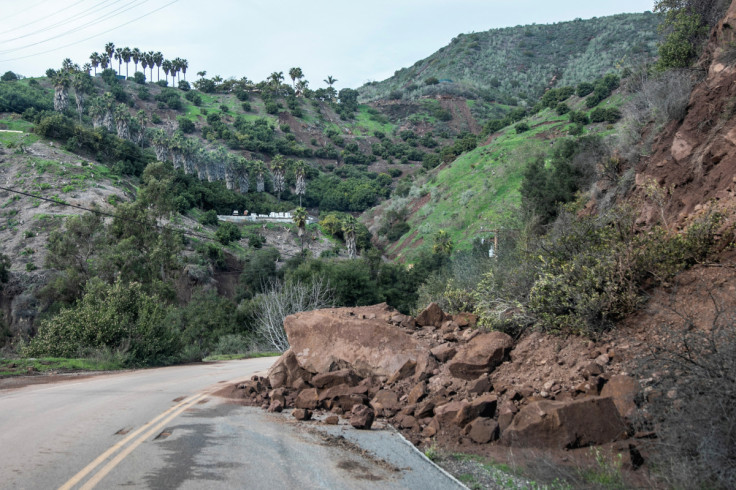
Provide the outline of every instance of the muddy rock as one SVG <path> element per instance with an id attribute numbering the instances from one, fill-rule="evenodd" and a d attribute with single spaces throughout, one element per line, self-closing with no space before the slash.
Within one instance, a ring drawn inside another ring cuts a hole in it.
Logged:
<path id="1" fill-rule="evenodd" d="M 636 397 L 641 391 L 641 387 L 638 381 L 631 376 L 623 375 L 615 375 L 602 387 L 601 394 L 602 397 L 611 397 L 621 416 L 627 419 L 634 415 L 637 409 L 635 401 Z"/>
<path id="2" fill-rule="evenodd" d="M 434 418 L 438 423 L 440 427 L 446 427 L 451 424 L 460 425 L 456 423 L 459 414 L 466 406 L 470 406 L 468 402 L 463 400 L 464 401 L 453 401 L 434 408 Z"/>
<path id="3" fill-rule="evenodd" d="M 447 317 L 438 304 L 433 302 L 418 315 L 415 319 L 416 324 L 422 327 L 430 326 L 431 327 L 439 328 Z"/>
<path id="4" fill-rule="evenodd" d="M 486 393 L 492 390 L 493 386 L 488 376 L 482 376 L 468 384 L 468 393 L 475 394 L 481 394 Z"/>
<path id="5" fill-rule="evenodd" d="M 300 409 L 298 408 L 293 410 L 292 414 L 294 418 L 298 420 L 303 421 L 311 420 L 312 416 L 312 411 L 307 409 Z"/>
<path id="6" fill-rule="evenodd" d="M 500 432 L 504 432 L 511 424 L 515 416 L 519 411 L 515 404 L 510 401 L 506 401 L 499 407 L 498 412 L 498 419 L 499 428 Z"/>
<path id="7" fill-rule="evenodd" d="M 284 405 L 282 401 L 278 400 L 273 400 L 270 404 L 268 408 L 268 412 L 274 412 L 279 413 L 283 411 Z"/>
<path id="8" fill-rule="evenodd" d="M 393 414 L 402 408 L 397 394 L 391 390 L 384 389 L 378 392 L 375 398 L 369 403 L 377 413 L 382 414 L 390 413 Z"/>
<path id="9" fill-rule="evenodd" d="M 463 427 L 470 421 L 479 417 L 494 417 L 496 412 L 497 400 L 496 395 L 486 394 L 463 406 L 457 414 L 455 421 L 456 425 Z"/>
<path id="10" fill-rule="evenodd" d="M 356 405 L 351 409 L 349 421 L 352 426 L 358 429 L 368 430 L 372 426 L 375 416 L 373 409 L 365 405 Z"/>
<path id="11" fill-rule="evenodd" d="M 445 363 L 451 359 L 457 353 L 457 349 L 451 344 L 446 343 L 438 346 L 434 348 L 430 351 L 433 356 L 441 363 Z"/>
<path id="12" fill-rule="evenodd" d="M 566 449 L 609 443 L 621 437 L 627 431 L 612 398 L 590 397 L 583 399 L 568 401 L 541 401 L 533 402 L 521 409 L 514 418 L 512 424 L 503 432 L 501 440 L 504 444 L 522 447 L 544 447 Z"/>
<path id="13" fill-rule="evenodd" d="M 513 345 L 513 339 L 508 335 L 501 332 L 492 332 L 476 335 L 466 345 L 459 349 L 457 354 L 448 364 L 449 370 L 453 377 L 469 380 L 475 380 L 484 374 L 489 373 L 506 359 Z"/>
<path id="14" fill-rule="evenodd" d="M 314 388 L 310 388 L 301 391 L 298 395 L 294 403 L 296 408 L 314 410 L 319 406 L 319 398 L 317 390 Z"/>
<path id="15" fill-rule="evenodd" d="M 272 366 L 268 372 L 267 377 L 272 388 L 279 388 L 283 386 L 290 386 L 295 387 L 298 381 L 302 384 L 308 382 L 311 378 L 311 374 L 309 373 L 300 366 L 292 349 L 288 349 Z"/>
<path id="16" fill-rule="evenodd" d="M 425 396 L 427 392 L 426 383 L 424 382 L 420 382 L 413 387 L 409 392 L 407 400 L 409 404 L 415 405 Z"/>
<path id="17" fill-rule="evenodd" d="M 338 385 L 344 384 L 350 386 L 355 386 L 359 384 L 362 379 L 356 375 L 350 369 L 343 369 L 341 370 L 317 374 L 311 378 L 311 384 L 318 389 L 329 388 Z"/>
<path id="18" fill-rule="evenodd" d="M 469 436 L 472 441 L 479 444 L 485 444 L 497 440 L 499 436 L 499 424 L 491 418 L 487 417 L 480 417 L 472 421 L 463 429 L 463 433 L 468 436 Z"/>

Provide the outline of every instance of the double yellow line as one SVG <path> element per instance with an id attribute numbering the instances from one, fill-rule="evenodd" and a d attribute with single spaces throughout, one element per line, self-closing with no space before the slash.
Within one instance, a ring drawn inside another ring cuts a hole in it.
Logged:
<path id="1" fill-rule="evenodd" d="M 116 453 L 118 454 L 108 462 L 80 487 L 81 490 L 88 490 L 93 488 L 113 469 L 139 445 L 162 429 L 172 420 L 205 397 L 207 393 L 202 393 L 188 398 L 173 406 L 139 428 L 104 452 L 60 487 L 59 490 L 70 490 L 95 470 L 99 466 Z M 132 440 L 131 444 L 127 445 Z"/>

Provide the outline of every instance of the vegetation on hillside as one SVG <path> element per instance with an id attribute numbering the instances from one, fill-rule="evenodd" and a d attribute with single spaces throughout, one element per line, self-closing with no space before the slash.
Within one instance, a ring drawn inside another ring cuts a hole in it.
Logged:
<path id="1" fill-rule="evenodd" d="M 649 12 L 641 14 L 626 14 L 545 25 L 527 25 L 459 35 L 447 46 L 410 67 L 399 70 L 389 79 L 379 82 L 372 82 L 358 89 L 362 100 L 373 100 L 379 98 L 416 98 L 441 94 L 453 95 L 511 105 L 525 104 L 533 105 L 547 88 L 577 84 L 590 81 L 608 72 L 617 65 L 631 63 L 638 59 L 649 59 L 656 53 L 658 37 L 657 28 L 661 20 L 660 16 Z"/>

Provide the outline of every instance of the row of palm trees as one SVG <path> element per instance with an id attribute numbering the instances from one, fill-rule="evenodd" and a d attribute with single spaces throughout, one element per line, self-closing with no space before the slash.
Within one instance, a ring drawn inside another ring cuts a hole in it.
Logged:
<path id="1" fill-rule="evenodd" d="M 90 55 L 90 62 L 89 66 L 93 69 L 95 76 L 97 68 L 107 69 L 114 61 L 118 61 L 118 74 L 121 75 L 122 63 L 126 64 L 126 78 L 129 74 L 129 64 L 132 60 L 134 64 L 134 70 L 138 72 L 138 65 L 140 62 L 144 75 L 146 68 L 150 68 L 150 80 L 153 80 L 153 67 L 157 67 L 157 80 L 160 80 L 160 71 L 163 67 L 167 82 L 169 74 L 171 74 L 173 83 L 175 78 L 178 82 L 180 72 L 186 81 L 186 73 L 188 66 L 188 61 L 178 57 L 172 60 L 165 59 L 162 53 L 153 51 L 143 52 L 139 48 L 119 47 L 115 47 L 114 43 L 108 42 L 105 46 L 102 53 L 94 52 Z"/>
<path id="2" fill-rule="evenodd" d="M 261 160 L 248 160 L 243 157 L 229 152 L 223 147 L 210 150 L 202 146 L 197 140 L 185 137 L 180 131 L 170 137 L 163 129 L 154 129 L 149 132 L 151 144 L 159 161 L 170 160 L 175 168 L 183 170 L 185 174 L 196 174 L 199 179 L 211 182 L 224 180 L 228 190 L 238 190 L 242 193 L 247 193 L 251 188 L 251 176 L 255 181 L 255 190 L 260 193 L 265 191 L 265 177 L 270 172 L 274 193 L 279 200 L 286 187 L 286 172 L 292 169 L 296 176 L 295 193 L 300 196 L 300 205 L 303 196 L 306 192 L 306 176 L 309 164 L 302 160 L 295 161 L 287 160 L 283 155 L 275 155 L 268 165 Z"/>

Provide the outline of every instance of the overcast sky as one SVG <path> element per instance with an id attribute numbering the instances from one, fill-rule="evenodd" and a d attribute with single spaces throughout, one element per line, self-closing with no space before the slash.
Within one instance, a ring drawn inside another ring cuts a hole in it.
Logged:
<path id="1" fill-rule="evenodd" d="M 162 52 L 166 58 L 180 57 L 188 60 L 187 79 L 195 79 L 197 71 L 206 70 L 208 76 L 219 75 L 224 78 L 245 76 L 256 82 L 265 79 L 272 71 L 283 71 L 287 79 L 289 67 L 300 66 L 313 89 L 326 86 L 323 81 L 330 74 L 339 80 L 335 88 L 357 87 L 368 81 L 382 80 L 438 50 L 458 34 L 533 23 L 549 23 L 629 12 L 652 10 L 653 0 L 455 0 L 269 0 L 0 0 L 0 73 L 10 70 L 26 76 L 41 76 L 49 67 L 58 68 L 65 56 L 82 65 L 93 51 L 102 52 L 106 43 Z"/>

